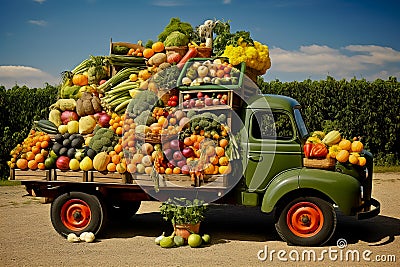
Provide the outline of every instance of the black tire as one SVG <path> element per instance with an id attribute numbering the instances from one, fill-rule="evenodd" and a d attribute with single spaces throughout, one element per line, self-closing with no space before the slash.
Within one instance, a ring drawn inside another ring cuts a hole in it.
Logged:
<path id="1" fill-rule="evenodd" d="M 111 221 L 115 220 L 119 221 L 124 220 L 129 220 L 132 216 L 136 214 L 136 213 L 140 207 L 141 203 L 141 201 L 125 201 L 121 202 L 110 202 L 107 204 L 108 212 L 108 219 Z"/>
<path id="2" fill-rule="evenodd" d="M 55 230 L 62 236 L 67 236 L 70 232 L 79 235 L 83 232 L 91 232 L 97 235 L 105 227 L 106 217 L 106 210 L 98 197 L 94 195 L 81 192 L 70 192 L 59 196 L 52 203 L 50 212 L 51 214 L 51 221 Z"/>
<path id="3" fill-rule="evenodd" d="M 334 233 L 337 221 L 336 214 L 332 204 L 319 198 L 313 197 L 301 197 L 292 201 L 283 208 L 275 225 L 277 231 L 280 237 L 289 244 L 303 246 L 319 246 L 327 243 Z"/>

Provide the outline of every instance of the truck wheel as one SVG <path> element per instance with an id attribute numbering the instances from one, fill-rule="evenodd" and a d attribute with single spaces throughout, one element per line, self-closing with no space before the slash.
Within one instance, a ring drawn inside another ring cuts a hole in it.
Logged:
<path id="1" fill-rule="evenodd" d="M 277 231 L 281 238 L 290 244 L 305 246 L 315 246 L 322 245 L 328 241 L 334 233 L 336 226 L 336 214 L 333 205 L 322 199 L 313 197 L 302 197 L 294 200 L 284 207 L 280 214 L 277 222 L 275 225 Z"/>
<path id="2" fill-rule="evenodd" d="M 110 203 L 106 206 L 108 206 L 108 214 L 110 219 L 113 220 L 126 220 L 130 219 L 133 215 L 135 215 L 139 208 L 140 208 L 141 202 L 142 201 L 126 201 L 122 202 L 114 203 Z"/>
<path id="3" fill-rule="evenodd" d="M 69 192 L 71 193 L 66 193 L 56 198 L 51 205 L 51 219 L 53 226 L 58 233 L 63 236 L 66 236 L 70 233 L 74 233 L 78 235 L 84 232 L 91 232 L 96 235 L 101 231 L 105 224 L 105 210 L 99 198 L 94 195 L 81 192 Z"/>

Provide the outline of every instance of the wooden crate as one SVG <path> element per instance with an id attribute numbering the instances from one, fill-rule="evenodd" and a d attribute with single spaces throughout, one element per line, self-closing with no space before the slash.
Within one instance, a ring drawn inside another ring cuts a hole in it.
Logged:
<path id="1" fill-rule="evenodd" d="M 126 42 L 113 42 L 111 37 L 110 39 L 110 48 L 109 53 L 111 56 L 113 49 L 113 47 L 118 45 L 123 46 L 130 48 L 136 49 L 138 48 L 143 51 L 146 48 L 137 44 Z"/>
<path id="2" fill-rule="evenodd" d="M 163 175 L 159 175 L 159 188 L 193 188 L 192 182 L 189 175 L 179 174 L 171 174 L 167 175 L 165 174 Z M 227 188 L 227 175 L 205 175 L 204 179 L 204 183 L 197 188 Z M 133 182 L 139 185 L 144 186 L 149 186 L 153 187 L 155 184 L 152 178 L 148 175 L 141 174 L 133 175 Z"/>
<path id="3" fill-rule="evenodd" d="M 10 169 L 10 180 L 32 180 L 47 181 L 51 180 L 51 171 L 49 170 L 28 170 L 14 169 Z"/>
<path id="4" fill-rule="evenodd" d="M 130 173 L 126 172 L 122 174 L 117 172 L 107 172 L 89 171 L 88 174 L 88 181 L 90 182 L 103 183 L 110 183 L 127 184 L 131 184 L 132 182 L 132 177 Z"/>
<path id="5" fill-rule="evenodd" d="M 54 169 L 51 177 L 53 181 L 57 181 L 74 182 L 87 182 L 88 180 L 88 173 L 84 171 L 73 171 L 69 170 L 65 171 L 57 169 Z"/>

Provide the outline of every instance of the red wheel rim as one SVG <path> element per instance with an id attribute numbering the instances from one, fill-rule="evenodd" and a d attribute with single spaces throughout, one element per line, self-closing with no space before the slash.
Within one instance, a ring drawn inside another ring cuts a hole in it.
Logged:
<path id="1" fill-rule="evenodd" d="M 91 211 L 89 205 L 84 201 L 80 199 L 71 199 L 66 202 L 62 207 L 61 212 L 61 220 L 64 225 L 70 230 L 74 231 L 78 231 L 83 229 L 89 225 L 91 218 Z"/>
<path id="2" fill-rule="evenodd" d="M 317 234 L 322 228 L 324 222 L 324 218 L 323 214 L 321 210 L 318 206 L 313 203 L 309 202 L 299 202 L 292 206 L 289 210 L 287 214 L 287 219 L 286 217 L 287 224 L 291 232 L 297 236 L 302 237 L 311 237 Z"/>

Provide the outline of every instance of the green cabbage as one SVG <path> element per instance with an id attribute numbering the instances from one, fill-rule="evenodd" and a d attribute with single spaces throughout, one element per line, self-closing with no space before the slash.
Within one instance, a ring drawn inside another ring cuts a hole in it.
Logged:
<path id="1" fill-rule="evenodd" d="M 176 46 L 186 46 L 189 42 L 189 37 L 186 35 L 178 31 L 175 31 L 168 35 L 164 42 L 165 47 Z"/>

